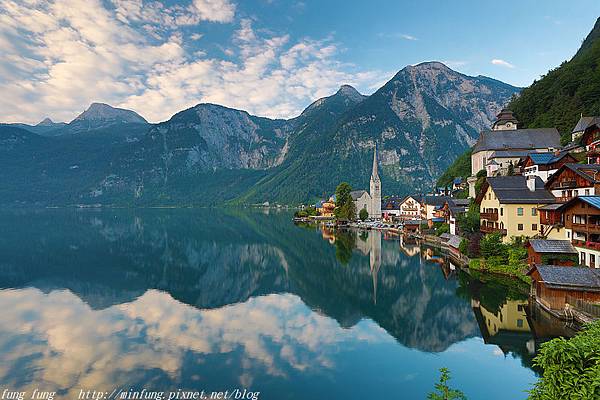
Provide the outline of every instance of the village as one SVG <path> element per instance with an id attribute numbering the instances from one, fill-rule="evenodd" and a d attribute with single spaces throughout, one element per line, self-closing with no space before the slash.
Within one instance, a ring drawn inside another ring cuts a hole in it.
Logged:
<path id="1" fill-rule="evenodd" d="M 350 204 L 341 203 L 339 188 L 334 195 L 296 213 L 296 220 L 312 220 L 328 226 L 381 231 L 421 240 L 425 243 L 444 249 L 466 270 L 471 269 L 512 276 L 530 284 L 530 299 L 555 317 L 586 323 L 600 318 L 600 117 L 581 117 L 572 131 L 570 143 L 562 146 L 560 133 L 555 128 L 519 129 L 519 122 L 510 110 L 503 109 L 489 130 L 483 131 L 471 151 L 471 176 L 454 177 L 451 185 L 440 187 L 428 194 L 414 194 L 402 197 L 382 196 L 382 184 L 378 171 L 377 148 L 374 149 L 369 191 L 352 189 L 349 194 Z"/>

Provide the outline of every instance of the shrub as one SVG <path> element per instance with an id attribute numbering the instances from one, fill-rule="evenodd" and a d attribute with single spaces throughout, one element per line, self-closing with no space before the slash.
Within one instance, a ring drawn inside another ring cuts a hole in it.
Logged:
<path id="1" fill-rule="evenodd" d="M 530 392 L 529 400 L 576 399 L 600 399 L 600 320 L 588 325 L 584 329 L 571 339 L 558 338 L 542 344 L 539 354 L 534 360 L 534 365 L 542 368 L 543 374 Z"/>

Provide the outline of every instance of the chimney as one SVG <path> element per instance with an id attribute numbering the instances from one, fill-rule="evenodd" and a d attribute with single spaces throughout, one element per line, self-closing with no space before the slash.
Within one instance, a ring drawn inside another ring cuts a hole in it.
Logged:
<path id="1" fill-rule="evenodd" d="M 536 189 L 536 176 L 534 175 L 529 175 L 527 178 L 527 186 L 530 191 L 535 191 Z"/>

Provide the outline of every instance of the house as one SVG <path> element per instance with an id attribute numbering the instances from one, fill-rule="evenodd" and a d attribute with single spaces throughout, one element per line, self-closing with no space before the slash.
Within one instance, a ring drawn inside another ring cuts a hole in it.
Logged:
<path id="1" fill-rule="evenodd" d="M 538 212 L 540 217 L 540 224 L 541 228 L 540 235 L 545 238 L 559 240 L 572 240 L 567 236 L 567 232 L 564 228 L 564 220 L 561 208 L 564 203 L 553 203 L 538 208 Z"/>
<path id="2" fill-rule="evenodd" d="M 562 220 L 564 224 L 565 232 L 568 240 L 571 240 L 572 244 L 579 254 L 579 264 L 593 268 L 600 268 L 600 196 L 578 196 L 563 204 L 557 210 L 563 214 Z"/>
<path id="3" fill-rule="evenodd" d="M 577 264 L 578 260 L 578 253 L 569 240 L 556 240 L 530 239 L 526 246 L 528 254 L 528 263 L 530 266 L 543 264 L 544 265 L 573 266 Z"/>
<path id="4" fill-rule="evenodd" d="M 399 209 L 399 217 L 401 220 L 420 219 L 422 215 L 423 211 L 423 198 L 420 196 L 412 196 L 408 195 L 400 202 Z"/>
<path id="5" fill-rule="evenodd" d="M 402 199 L 401 198 L 392 196 L 393 197 L 384 198 L 382 201 L 381 208 L 384 219 L 388 219 L 392 217 L 399 218 L 401 213 L 401 209 Z"/>
<path id="6" fill-rule="evenodd" d="M 587 153 L 587 164 L 593 164 L 600 163 L 600 117 L 582 117 L 575 129 L 578 129 L 577 135 L 580 131 L 580 142 L 582 146 L 584 146 Z"/>
<path id="7" fill-rule="evenodd" d="M 544 187 L 543 181 L 538 177 L 526 177 L 520 176 L 506 176 L 488 177 L 484 183 L 476 201 L 480 206 L 480 230 L 485 233 L 499 232 L 504 236 L 503 241 L 508 242 L 514 236 L 532 237 L 540 234 L 540 219 L 538 213 L 539 207 L 555 202 L 554 197 Z"/>
<path id="8" fill-rule="evenodd" d="M 403 233 L 406 234 L 414 234 L 418 232 L 421 224 L 423 222 L 419 219 L 414 219 L 416 220 L 408 220 L 404 222 L 403 227 Z"/>
<path id="9" fill-rule="evenodd" d="M 444 218 L 445 222 L 449 224 L 450 230 L 450 234 L 454 235 L 458 235 L 458 224 L 457 222 L 460 215 L 465 214 L 470 204 L 470 200 L 466 199 L 461 199 L 449 198 L 444 204 L 441 209 L 434 211 L 434 217 Z"/>
<path id="10" fill-rule="evenodd" d="M 522 174 L 525 176 L 538 176 L 545 182 L 547 182 L 549 177 L 555 173 L 563 165 L 567 163 L 577 163 L 577 160 L 569 152 L 537 152 L 535 153 L 529 153 L 522 162 Z"/>
<path id="11" fill-rule="evenodd" d="M 600 302 L 600 270 L 583 267 L 570 267 L 546 265 L 535 265 L 526 273 L 532 278 L 532 295 L 534 295 L 536 302 L 548 310 L 562 312 L 570 298 L 581 300 L 588 302 L 595 303 Z"/>
<path id="12" fill-rule="evenodd" d="M 439 213 L 442 209 L 444 205 L 448 200 L 453 200 L 448 196 L 425 196 L 423 203 L 422 218 L 430 221 L 436 218 L 444 218 Z"/>
<path id="13" fill-rule="evenodd" d="M 600 121 L 600 117 L 592 116 L 585 117 L 582 115 L 580 119 L 574 128 L 571 134 L 572 142 L 576 143 L 581 141 L 580 139 L 583 137 L 584 133 L 595 125 L 597 126 Z"/>
<path id="14" fill-rule="evenodd" d="M 457 177 L 455 178 L 454 178 L 452 186 L 452 191 L 457 191 L 466 189 L 467 186 L 465 180 L 461 177 Z"/>
<path id="15" fill-rule="evenodd" d="M 559 168 L 556 172 L 549 177 L 545 185 L 548 190 L 557 198 L 559 202 L 564 202 L 569 200 L 574 197 L 583 195 L 587 196 L 600 194 L 600 165 L 592 164 L 584 164 L 566 163 Z"/>

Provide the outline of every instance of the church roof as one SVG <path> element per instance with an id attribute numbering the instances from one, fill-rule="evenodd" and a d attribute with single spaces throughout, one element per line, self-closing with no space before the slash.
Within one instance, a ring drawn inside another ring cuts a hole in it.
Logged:
<path id="1" fill-rule="evenodd" d="M 373 158 L 373 162 L 371 180 L 377 181 L 378 180 L 379 180 L 378 172 L 377 159 L 377 147 L 375 147 Z"/>
<path id="2" fill-rule="evenodd" d="M 548 148 L 556 148 L 560 147 L 560 134 L 556 128 L 537 128 L 533 129 L 526 129 L 490 131 L 481 132 L 480 136 L 473 149 L 473 153 L 488 150 L 526 150 Z"/>
<path id="3" fill-rule="evenodd" d="M 365 190 L 357 190 L 355 191 L 351 191 L 350 194 L 353 200 L 355 201 L 359 198 L 364 194 L 367 193 Z"/>

